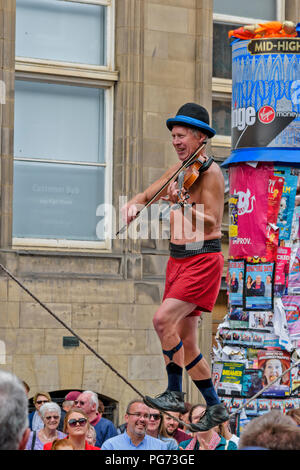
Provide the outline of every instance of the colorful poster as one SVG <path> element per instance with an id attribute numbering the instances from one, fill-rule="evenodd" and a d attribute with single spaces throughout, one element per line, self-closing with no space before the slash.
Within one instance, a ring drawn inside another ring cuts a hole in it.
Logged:
<path id="1" fill-rule="evenodd" d="M 242 389 L 242 396 L 248 397 L 252 397 L 253 396 L 260 391 L 263 387 L 262 378 L 263 380 L 263 373 L 261 369 L 245 369 L 243 376 Z"/>
<path id="2" fill-rule="evenodd" d="M 243 373 L 245 366 L 243 363 L 233 362 L 224 362 L 223 365 L 221 380 L 219 384 L 218 391 L 219 394 L 232 395 L 232 396 L 236 394 L 239 395 L 241 394 L 242 386 L 242 381 Z"/>
<path id="3" fill-rule="evenodd" d="M 266 233 L 267 240 L 266 243 L 266 257 L 265 261 L 276 261 L 276 256 L 279 239 L 279 229 L 276 225 L 279 211 L 281 198 L 284 184 L 284 178 L 276 175 L 272 175 L 269 179 L 268 196 L 268 216 L 267 221 L 268 221 Z"/>
<path id="4" fill-rule="evenodd" d="M 248 328 L 249 326 L 249 312 L 243 310 L 242 308 L 238 307 L 231 307 L 228 314 L 228 318 L 229 324 L 231 328 Z"/>
<path id="5" fill-rule="evenodd" d="M 257 352 L 258 364 L 258 369 L 261 369 L 263 373 L 262 381 L 264 386 L 269 385 L 278 377 L 278 381 L 273 384 L 267 389 L 263 392 L 262 396 L 273 396 L 282 397 L 289 395 L 290 387 L 290 371 L 281 377 L 282 373 L 290 367 L 290 356 L 288 352 L 279 350 L 261 350 Z"/>
<path id="6" fill-rule="evenodd" d="M 290 269 L 288 281 L 288 294 L 300 294 L 300 245 L 297 250 L 293 261 Z"/>
<path id="7" fill-rule="evenodd" d="M 277 167 L 273 170 L 276 175 L 284 177 L 285 182 L 284 183 L 282 194 L 280 202 L 280 207 L 277 220 L 277 225 L 280 229 L 279 234 L 279 240 L 289 240 L 290 238 L 294 211 L 298 177 L 297 175 L 291 175 L 291 167 Z"/>
<path id="8" fill-rule="evenodd" d="M 250 311 L 249 314 L 249 328 L 253 329 L 266 331 L 270 332 L 274 332 L 274 328 L 273 317 L 274 315 L 272 311 Z"/>
<path id="9" fill-rule="evenodd" d="M 289 335 L 292 340 L 300 339 L 300 296 L 283 296 L 282 301 L 284 308 L 286 316 L 288 331 Z"/>
<path id="10" fill-rule="evenodd" d="M 273 307 L 273 298 L 272 291 L 273 277 L 274 263 L 260 263 L 256 264 L 246 264 L 245 295 L 245 308 L 251 310 L 271 310 Z"/>
<path id="11" fill-rule="evenodd" d="M 230 305 L 239 306 L 243 306 L 243 296 L 244 274 L 244 261 L 242 260 L 237 261 L 229 260 L 228 265 L 228 283 L 229 301 Z"/>
<path id="12" fill-rule="evenodd" d="M 277 248 L 276 264 L 274 280 L 274 294 L 276 297 L 280 297 L 283 295 L 287 294 L 289 274 L 289 268 L 291 252 L 291 247 L 285 247 L 281 246 Z"/>
<path id="13" fill-rule="evenodd" d="M 237 236 L 229 240 L 229 255 L 235 258 L 242 257 L 246 258 L 251 256 L 266 257 L 266 236 L 268 205 L 268 193 L 269 179 L 273 174 L 273 166 L 260 164 L 255 168 L 246 164 L 240 164 L 229 169 L 230 187 L 230 195 L 238 195 L 238 231 Z"/>
<path id="14" fill-rule="evenodd" d="M 229 237 L 232 238 L 236 238 L 238 234 L 238 195 L 232 196 L 232 194 L 229 198 Z"/>

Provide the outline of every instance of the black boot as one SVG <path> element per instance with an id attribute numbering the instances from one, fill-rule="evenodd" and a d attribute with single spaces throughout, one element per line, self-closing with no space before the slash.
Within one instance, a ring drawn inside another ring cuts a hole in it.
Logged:
<path id="1" fill-rule="evenodd" d="M 226 408 L 223 404 L 215 404 L 215 405 L 207 407 L 206 411 L 197 423 L 193 423 L 189 425 L 193 432 L 199 432 L 206 431 L 228 420 L 229 418 L 229 414 Z"/>
<path id="2" fill-rule="evenodd" d="M 158 409 L 162 411 L 170 411 L 183 413 L 185 412 L 184 397 L 185 394 L 183 392 L 166 390 L 166 391 L 159 395 L 154 398 L 147 396 L 144 397 L 144 403 L 152 408 Z"/>

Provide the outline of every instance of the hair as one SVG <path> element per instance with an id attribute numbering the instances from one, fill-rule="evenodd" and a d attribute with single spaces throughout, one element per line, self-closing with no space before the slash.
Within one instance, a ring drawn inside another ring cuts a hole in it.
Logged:
<path id="1" fill-rule="evenodd" d="M 284 415 L 280 410 L 272 410 L 272 411 L 253 419 L 247 424 L 241 434 L 238 447 L 240 449 L 250 447 L 259 447 L 271 450 L 300 450 L 300 430 L 291 417 Z"/>
<path id="2" fill-rule="evenodd" d="M 82 392 L 82 394 L 88 394 L 90 395 L 89 398 L 90 403 L 96 404 L 96 408 L 98 411 L 99 401 L 98 397 L 96 393 L 92 391 L 87 391 L 89 390 Z"/>
<path id="3" fill-rule="evenodd" d="M 74 449 L 74 448 L 72 444 L 69 440 L 70 439 L 63 439 L 55 439 L 52 444 L 51 450 L 58 450 L 64 447 L 72 447 L 73 451 Z"/>
<path id="4" fill-rule="evenodd" d="M 163 437 L 170 438 L 170 437 L 167 432 L 165 428 L 163 416 L 163 414 L 161 419 L 159 428 L 158 433 L 160 435 Z"/>
<path id="5" fill-rule="evenodd" d="M 98 398 L 98 412 L 101 414 L 103 414 L 105 410 L 105 407 L 102 401 Z"/>
<path id="6" fill-rule="evenodd" d="M 24 433 L 28 426 L 28 399 L 23 384 L 14 374 L 1 370 L 0 373 L 0 450 L 17 450 L 22 439 Z"/>
<path id="7" fill-rule="evenodd" d="M 128 414 L 130 411 L 131 406 L 136 403 L 140 403 L 145 404 L 143 400 L 139 399 L 133 399 L 135 400 L 131 400 L 128 404 L 126 409 L 126 413 L 124 414 Z"/>
<path id="8" fill-rule="evenodd" d="M 76 413 L 75 412 L 80 414 L 85 418 L 86 418 L 89 423 L 87 414 L 81 409 L 79 408 L 71 408 L 66 414 L 64 419 L 63 432 L 67 434 L 68 434 L 67 430 L 69 417 L 72 413 Z"/>
<path id="9" fill-rule="evenodd" d="M 208 407 L 204 404 L 201 404 L 199 403 L 194 405 L 190 408 L 189 412 L 188 417 L 189 422 L 192 423 L 192 417 L 193 413 L 196 408 L 201 407 L 205 409 Z"/>
<path id="10" fill-rule="evenodd" d="M 286 414 L 286 415 L 290 417 L 295 421 L 297 425 L 300 425 L 300 408 L 296 408 L 298 409 L 292 409 L 287 411 Z"/>
<path id="11" fill-rule="evenodd" d="M 45 396 L 48 400 L 50 403 L 51 399 L 50 394 L 48 392 L 40 391 L 36 393 L 35 394 L 33 398 L 33 404 L 37 404 L 36 403 L 38 396 Z"/>
<path id="12" fill-rule="evenodd" d="M 25 387 L 26 392 L 29 393 L 30 389 L 29 385 L 23 380 L 22 382 L 24 387 Z"/>
<path id="13" fill-rule="evenodd" d="M 49 402 L 42 405 L 39 411 L 42 417 L 43 418 L 44 418 L 46 413 L 49 412 L 57 412 L 61 417 L 61 409 L 59 405 L 57 403 L 53 402 Z"/>
<path id="14" fill-rule="evenodd" d="M 88 424 L 88 429 L 87 433 L 91 433 L 94 441 L 96 442 L 97 434 L 95 429 L 94 426 L 89 423 Z"/>
<path id="15" fill-rule="evenodd" d="M 62 404 L 62 406 L 72 406 L 74 403 L 74 401 L 70 400 L 65 400 Z"/>

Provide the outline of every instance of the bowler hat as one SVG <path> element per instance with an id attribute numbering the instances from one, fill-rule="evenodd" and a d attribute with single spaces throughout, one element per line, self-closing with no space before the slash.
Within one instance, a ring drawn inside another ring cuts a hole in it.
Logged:
<path id="1" fill-rule="evenodd" d="M 166 124 L 169 130 L 173 130 L 172 129 L 174 125 L 180 125 L 198 129 L 202 131 L 211 139 L 216 133 L 214 129 L 209 126 L 209 115 L 206 109 L 200 105 L 193 103 L 187 103 L 181 106 L 174 118 L 171 118 L 166 121 Z"/>

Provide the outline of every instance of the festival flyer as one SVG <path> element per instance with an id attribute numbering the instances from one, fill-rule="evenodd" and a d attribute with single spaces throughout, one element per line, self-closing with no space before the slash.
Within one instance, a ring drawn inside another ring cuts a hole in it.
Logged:
<path id="1" fill-rule="evenodd" d="M 280 207 L 277 220 L 277 225 L 280 229 L 279 236 L 279 240 L 288 240 L 290 239 L 292 223 L 295 205 L 295 200 L 297 188 L 298 175 L 291 175 L 291 167 L 278 167 L 280 166 L 274 168 L 274 173 L 275 175 L 284 177 L 285 182 L 284 183 L 282 194 L 280 202 Z"/>
<path id="2" fill-rule="evenodd" d="M 249 328 L 253 329 L 266 331 L 270 332 L 274 332 L 274 328 L 273 317 L 274 315 L 272 311 L 250 311 L 249 314 Z"/>
<path id="3" fill-rule="evenodd" d="M 241 329 L 250 327 L 249 326 L 249 312 L 243 310 L 242 308 L 238 307 L 232 307 L 229 309 L 228 318 L 229 324 L 231 328 L 241 328 Z"/>
<path id="4" fill-rule="evenodd" d="M 223 369 L 220 383 L 218 389 L 218 394 L 223 394 L 232 396 L 241 394 L 242 386 L 242 382 L 243 372 L 246 366 L 242 363 L 234 362 L 223 362 Z"/>
<path id="5" fill-rule="evenodd" d="M 239 398 L 235 397 L 236 398 L 232 398 L 231 411 L 237 410 L 238 409 L 242 406 L 243 406 L 245 400 L 243 398 Z"/>
<path id="6" fill-rule="evenodd" d="M 268 194 L 268 216 L 267 221 L 268 223 L 266 233 L 267 238 L 266 243 L 266 257 L 265 261 L 276 261 L 276 256 L 279 238 L 279 227 L 276 226 L 278 216 L 284 183 L 284 178 L 276 175 L 271 175 L 269 179 Z"/>
<path id="7" fill-rule="evenodd" d="M 278 410 L 282 412 L 284 412 L 284 400 L 272 399 L 271 402 L 271 410 Z"/>
<path id="8" fill-rule="evenodd" d="M 291 264 L 288 280 L 288 293 L 289 295 L 296 294 L 300 295 L 300 245 L 299 245 L 296 252 L 293 262 Z"/>
<path id="9" fill-rule="evenodd" d="M 236 238 L 238 235 L 238 196 L 236 195 L 231 195 L 229 198 L 229 237 L 232 238 Z"/>
<path id="10" fill-rule="evenodd" d="M 257 402 L 257 411 L 259 415 L 265 414 L 271 411 L 271 400 L 265 399 L 258 399 Z"/>
<path id="11" fill-rule="evenodd" d="M 279 380 L 269 387 L 266 391 L 262 393 L 262 396 L 271 396 L 282 397 L 289 395 L 290 387 L 290 372 L 288 372 L 280 378 L 281 374 L 290 367 L 290 355 L 288 352 L 280 350 L 261 350 L 257 352 L 258 364 L 258 369 L 261 369 L 263 373 L 262 381 L 264 386 L 268 385 L 275 380 L 278 376 Z"/>
<path id="12" fill-rule="evenodd" d="M 292 409 L 298 408 L 299 406 L 298 402 L 298 398 L 288 398 L 284 400 L 284 412 L 286 412 Z"/>
<path id="13" fill-rule="evenodd" d="M 256 416 L 258 412 L 258 405 L 257 400 L 253 400 L 247 404 L 245 408 L 246 414 L 248 416 Z"/>
<path id="14" fill-rule="evenodd" d="M 222 402 L 228 411 L 229 412 L 231 412 L 232 408 L 232 398 L 226 397 L 222 397 L 220 398 L 221 404 Z"/>
<path id="15" fill-rule="evenodd" d="M 236 261 L 232 260 L 229 260 L 228 265 L 228 280 L 229 302 L 230 305 L 239 306 L 243 306 L 243 296 L 244 274 L 244 260 L 240 260 Z"/>
<path id="16" fill-rule="evenodd" d="M 272 292 L 274 263 L 263 263 L 253 264 L 247 263 L 246 267 L 245 292 L 245 306 L 246 310 L 271 310 L 273 307 L 273 297 Z"/>
<path id="17" fill-rule="evenodd" d="M 268 195 L 269 177 L 273 175 L 273 167 L 270 165 L 258 164 L 257 168 L 247 164 L 240 164 L 240 165 L 229 168 L 230 194 L 238 196 L 238 233 L 236 237 L 229 239 L 229 256 L 236 258 L 252 256 L 266 257 L 266 236 L 268 205 Z"/>
<path id="18" fill-rule="evenodd" d="M 289 270 L 291 251 L 291 247 L 279 246 L 277 249 L 276 264 L 274 280 L 274 294 L 276 297 L 280 297 L 285 294 L 287 294 L 289 275 Z"/>
<path id="19" fill-rule="evenodd" d="M 212 370 L 212 379 L 214 387 L 217 391 L 221 377 L 223 368 L 223 363 L 218 361 L 214 362 Z"/>
<path id="20" fill-rule="evenodd" d="M 287 322 L 288 332 L 291 340 L 295 340 L 300 339 L 300 296 L 296 295 L 292 296 L 283 296 L 282 301 L 284 308 Z"/>
<path id="21" fill-rule="evenodd" d="M 261 369 L 248 369 L 246 368 L 243 375 L 242 390 L 242 396 L 248 397 L 252 397 L 253 396 L 260 391 L 263 387 L 262 378 L 263 380 L 263 373 Z"/>

